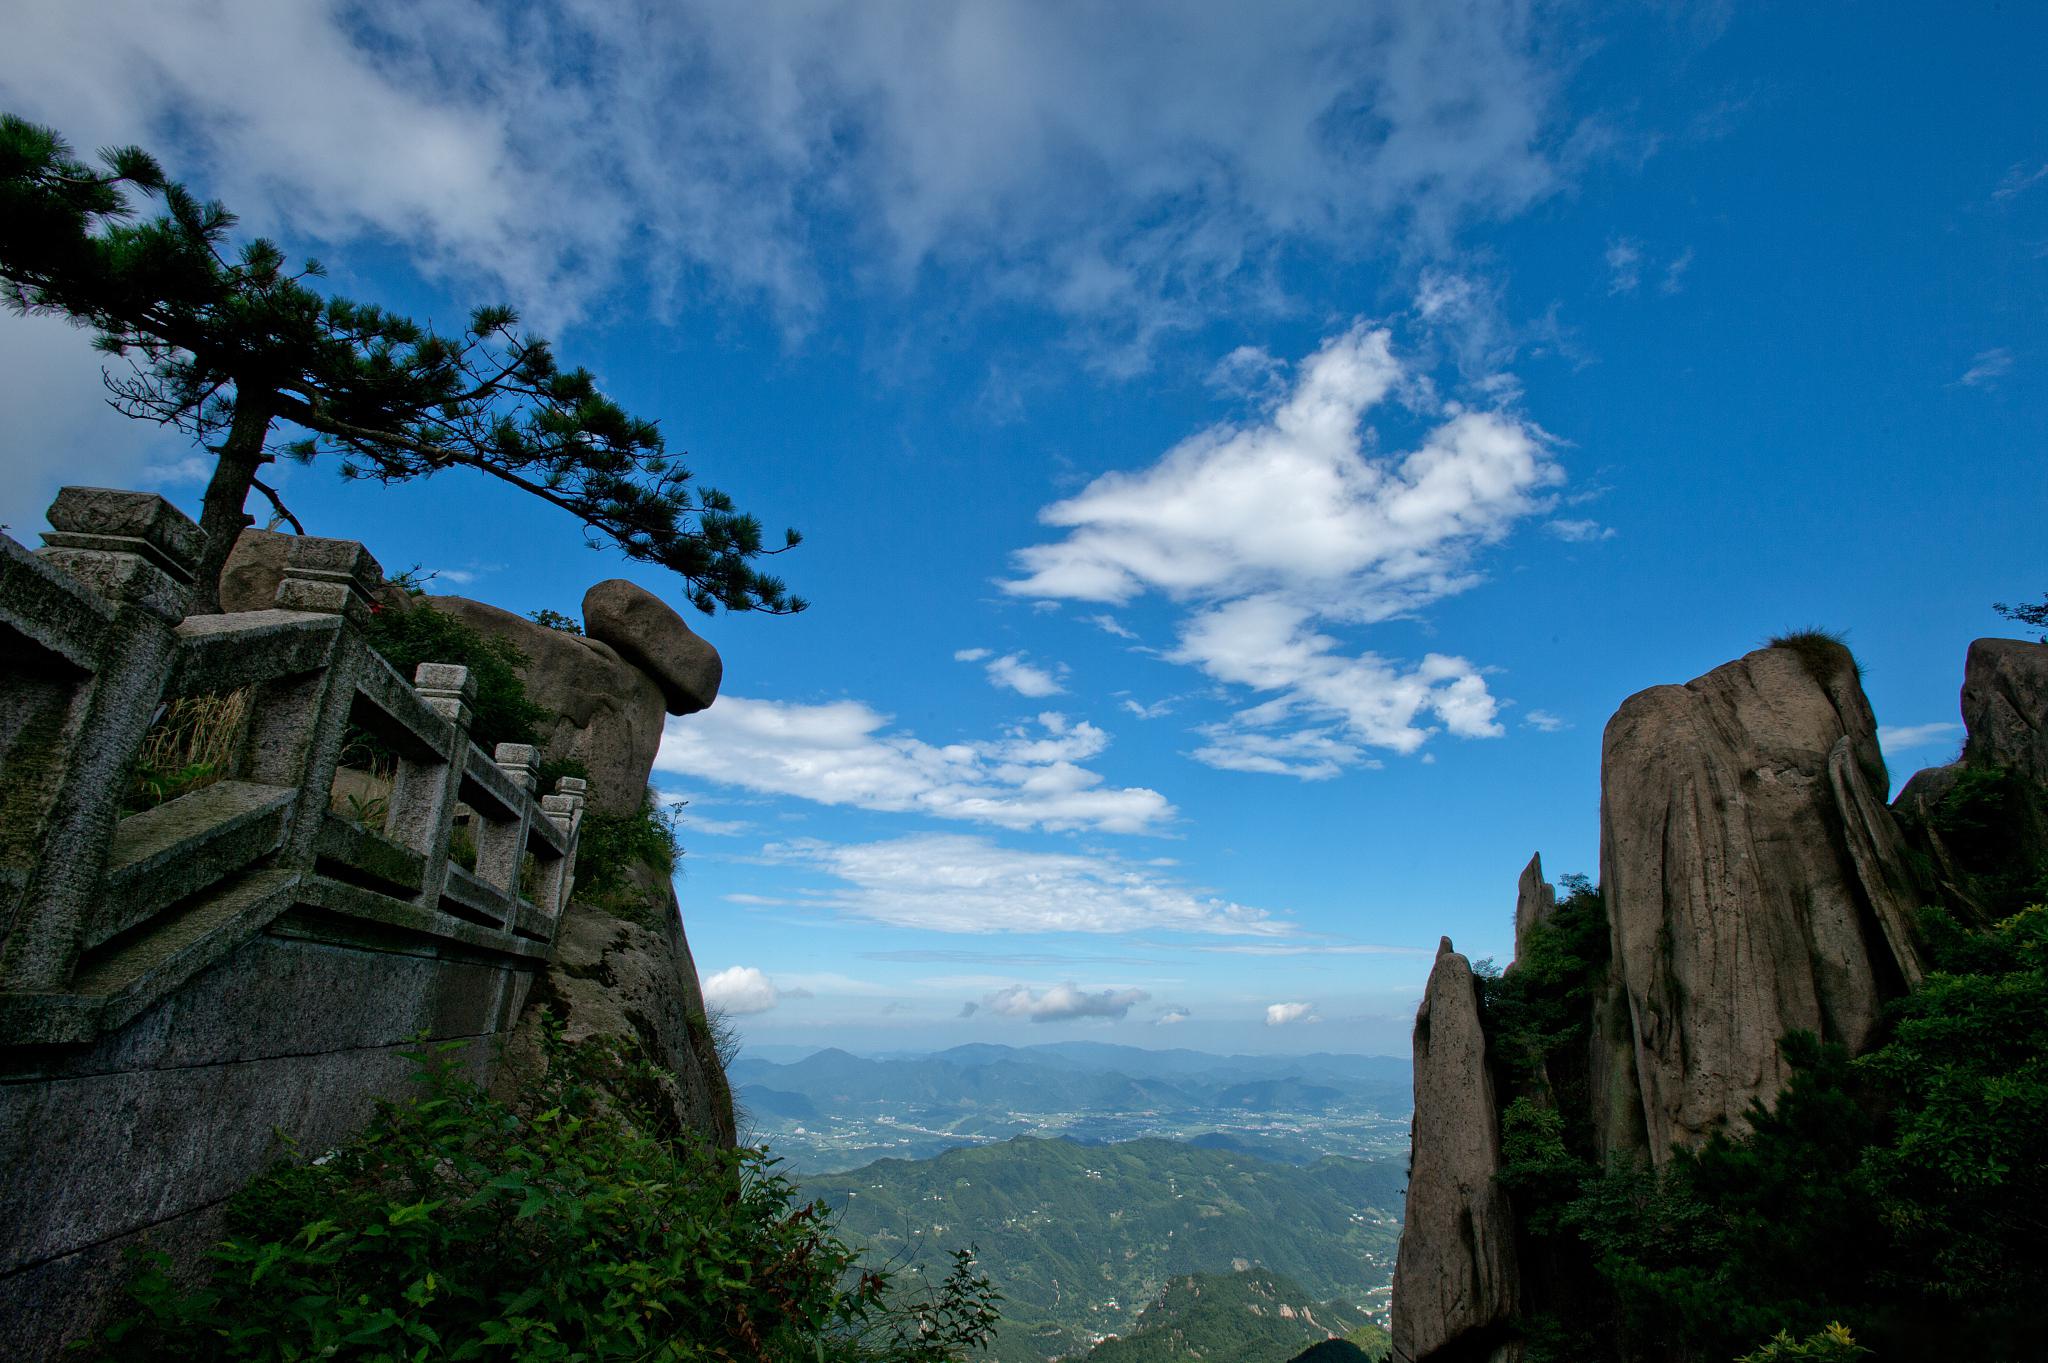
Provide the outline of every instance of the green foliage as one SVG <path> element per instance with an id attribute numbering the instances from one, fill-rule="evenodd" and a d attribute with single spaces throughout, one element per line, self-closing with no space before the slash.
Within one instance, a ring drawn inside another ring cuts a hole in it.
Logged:
<path id="1" fill-rule="evenodd" d="M 658 564 L 680 574 L 699 609 L 798 611 L 805 604 L 750 563 L 766 551 L 761 526 L 669 454 L 655 422 L 633 416 L 602 392 L 588 370 L 561 368 L 546 341 L 520 331 L 515 312 L 503 306 L 478 307 L 460 336 L 446 337 L 398 315 L 314 289 L 323 269 L 312 260 L 293 273 L 278 245 L 258 238 L 235 249 L 228 239 L 236 218 L 219 202 L 201 202 L 137 147 L 108 150 L 97 167 L 80 160 L 54 130 L 0 115 L 0 282 L 14 311 L 62 316 L 94 330 L 102 352 L 130 360 L 130 376 L 108 380 L 116 404 L 129 414 L 183 429 L 218 459 L 201 516 L 208 540 L 199 580 L 209 592 L 245 519 L 242 507 L 253 487 L 297 524 L 257 474 L 270 459 L 332 457 L 344 477 L 394 484 L 461 467 L 499 479 L 570 513 L 633 559 Z M 159 199 L 164 213 L 136 222 L 130 192 Z M 278 422 L 304 433 L 280 447 L 269 441 Z"/>
<path id="2" fill-rule="evenodd" d="M 664 878 L 672 874 L 682 849 L 677 829 L 678 809 L 659 801 L 650 792 L 634 814 L 614 816 L 586 812 L 580 829 L 576 868 L 576 896 L 618 912 L 636 903 L 630 876 L 635 867 L 645 868 Z"/>
<path id="3" fill-rule="evenodd" d="M 1566 875 L 1559 880 L 1565 893 L 1552 913 L 1526 933 L 1511 971 L 1481 978 L 1482 1011 L 1491 1054 L 1511 1085 L 1538 1074 L 1553 1057 L 1584 1051 L 1593 1003 L 1603 982 L 1610 948 L 1608 925 L 1600 890 L 1582 875 Z"/>
<path id="4" fill-rule="evenodd" d="M 1659 1173 L 1632 1167 L 1574 1176 L 1558 1120 L 1522 1099 L 1510 1104 L 1504 1120 L 1505 1180 L 1526 1227 L 1552 1259 L 1577 1253 L 1591 1262 L 1606 1295 L 1532 1323 L 1529 1357 L 1572 1357 L 1571 1340 L 1604 1333 L 1627 1341 L 1626 1356 L 1732 1358 L 1759 1340 L 1783 1335 L 1756 1358 L 1849 1357 L 1827 1333 L 1831 1322 L 1851 1319 L 1877 1358 L 2019 1360 L 2038 1352 L 2038 1304 L 2048 1295 L 2048 908 L 2038 906 L 1975 933 L 1938 910 L 1921 916 L 1935 967 L 1920 988 L 1890 1008 L 1884 1041 L 1859 1059 L 1803 1033 L 1782 1043 L 1793 1077 L 1772 1106 L 1751 1109 L 1751 1132 L 1676 1154 Z"/>
<path id="5" fill-rule="evenodd" d="M 1808 673 L 1824 686 L 1845 667 L 1860 679 L 1863 675 L 1862 667 L 1847 646 L 1843 632 L 1814 627 L 1808 627 L 1772 636 L 1766 642 L 1766 647 L 1788 649 L 1797 654 Z"/>
<path id="6" fill-rule="evenodd" d="M 422 1054 L 419 1097 L 382 1106 L 362 1137 L 310 1164 L 288 1164 L 254 1183 L 229 1205 L 225 1239 L 210 1252 L 211 1283 L 180 1287 L 160 1256 L 147 1260 L 130 1288 L 137 1307 L 106 1329 L 92 1351 L 103 1360 L 205 1360 L 210 1363 L 550 1360 L 720 1360 L 945 1363 L 985 1348 L 999 1300 L 964 1251 L 935 1289 L 909 1296 L 891 1274 L 862 1266 L 817 1205 L 802 1205 L 760 1152 L 709 1150 L 664 1130 L 650 1068 L 604 1046 L 566 1047 L 551 1028 L 545 1072 L 515 1109 L 461 1076 L 450 1044 Z"/>
<path id="7" fill-rule="evenodd" d="M 421 604 L 405 610 L 383 609 L 372 614 L 366 632 L 369 643 L 409 682 L 418 664 L 431 662 L 468 666 L 475 689 L 472 708 L 471 739 L 488 753 L 500 742 L 536 743 L 538 726 L 550 719 L 549 712 L 529 699 L 518 671 L 528 660 L 507 640 L 489 637 L 455 616 Z"/>
<path id="8" fill-rule="evenodd" d="M 2040 821 L 2048 810 L 2029 809 L 2041 799 L 2024 776 L 2007 768 L 1971 764 L 1961 766 L 1937 803 L 1928 811 L 1929 823 L 1942 840 L 1967 883 L 1970 895 L 1996 915 L 2007 915 L 2048 896 L 2048 863 L 2029 856 L 2022 840 L 2014 838 L 2013 830 Z"/>
<path id="9" fill-rule="evenodd" d="M 542 608 L 529 612 L 528 618 L 546 628 L 579 636 L 584 633 L 580 622 L 572 616 L 546 608 Z"/>
<path id="10" fill-rule="evenodd" d="M 2036 603 L 2009 604 L 2001 602 L 1994 604 L 1994 609 L 2000 616 L 2020 624 L 2044 630 L 2041 642 L 2048 642 L 2048 595 L 2044 595 L 2043 601 Z"/>
<path id="11" fill-rule="evenodd" d="M 1326 1157 L 1305 1168 L 1157 1139 L 1102 1145 L 1022 1137 L 916 1161 L 884 1160 L 854 1171 L 805 1179 L 806 1194 L 825 1197 L 840 1214 L 842 1230 L 880 1256 L 902 1257 L 907 1269 L 934 1273 L 939 1263 L 930 1246 L 949 1237 L 974 1240 L 983 1266 L 1005 1297 L 1005 1324 L 995 1355 L 1006 1363 L 1036 1363 L 1085 1348 L 1092 1335 L 1131 1332 L 1131 1314 L 1175 1279 L 1192 1274 L 1227 1274 L 1240 1258 L 1299 1283 L 1306 1299 L 1363 1302 L 1369 1289 L 1388 1283 L 1399 1230 L 1404 1161 Z"/>
<path id="12" fill-rule="evenodd" d="M 1241 1272 L 1190 1275 L 1173 1279 L 1142 1315 L 1135 1330 L 1097 1346 L 1087 1354 L 1087 1363 L 1174 1363 L 1194 1357 L 1226 1359 L 1234 1363 L 1288 1363 L 1310 1346 L 1336 1332 L 1339 1336 L 1361 1325 L 1356 1309 L 1336 1302 L 1315 1302 L 1301 1286 L 1288 1279 L 1256 1268 Z"/>
<path id="13" fill-rule="evenodd" d="M 1832 1322 L 1826 1327 L 1796 1342 L 1788 1332 L 1781 1331 L 1761 1348 L 1738 1359 L 1735 1363 L 1792 1363 L 1797 1360 L 1837 1363 L 1869 1355 L 1871 1351 L 1858 1345 L 1850 1331 L 1839 1322 Z"/>

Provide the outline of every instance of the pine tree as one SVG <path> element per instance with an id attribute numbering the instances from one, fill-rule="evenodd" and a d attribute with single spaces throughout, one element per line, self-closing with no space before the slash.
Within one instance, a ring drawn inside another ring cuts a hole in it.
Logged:
<path id="1" fill-rule="evenodd" d="M 192 610 L 216 611 L 219 573 L 248 516 L 243 508 L 252 490 L 266 496 L 282 518 L 302 528 L 259 473 L 275 457 L 334 460 L 343 477 L 398 484 L 456 467 L 488 474 L 567 511 L 630 557 L 679 573 L 696 607 L 790 613 L 806 605 L 750 562 L 765 553 L 761 525 L 667 453 L 655 422 L 632 416 L 601 392 L 587 370 L 560 368 L 547 342 L 521 330 L 511 308 L 479 307 L 460 336 L 446 338 L 399 315 L 319 291 L 320 265 L 310 260 L 293 272 L 275 243 L 255 238 L 234 251 L 227 240 L 236 219 L 220 202 L 202 202 L 138 147 L 106 149 L 97 168 L 79 159 L 56 131 L 0 114 L 0 283 L 18 313 L 60 315 L 95 331 L 99 349 L 129 362 L 128 373 L 106 378 L 117 408 L 185 431 L 216 457 L 200 517 L 207 539 Z M 130 193 L 161 200 L 163 212 L 138 221 Z"/>

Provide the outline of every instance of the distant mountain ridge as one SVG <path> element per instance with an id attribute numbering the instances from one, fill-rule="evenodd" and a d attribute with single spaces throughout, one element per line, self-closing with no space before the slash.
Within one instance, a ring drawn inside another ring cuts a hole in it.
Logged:
<path id="1" fill-rule="evenodd" d="M 1385 1337 L 1346 1302 L 1317 1301 L 1295 1281 L 1258 1267 L 1232 1273 L 1188 1275 L 1171 1280 L 1157 1299 L 1145 1309 L 1132 1332 L 1097 1345 L 1086 1356 L 1086 1363 L 1177 1363 L 1190 1358 L 1213 1359 L 1221 1363 L 1290 1363 L 1304 1356 L 1322 1360 L 1365 1360 L 1373 1356 L 1346 1339 L 1352 1336 L 1376 1343 Z"/>
<path id="2" fill-rule="evenodd" d="M 734 1085 L 804 1097 L 819 1108 L 840 1109 L 883 1104 L 938 1104 L 989 1110 L 1126 1112 L 1220 1107 L 1243 1111 L 1323 1111 L 1351 1107 L 1405 1112 L 1412 1090 L 1412 1062 L 1404 1058 L 1321 1053 L 1301 1056 L 1222 1056 L 1187 1050 L 1154 1051 L 1104 1043 L 1071 1041 L 1023 1047 L 977 1043 L 928 1054 L 896 1054 L 868 1059 L 833 1047 L 787 1063 L 742 1055 L 728 1072 Z M 786 1097 L 778 1097 L 776 1111 L 787 1107 Z"/>

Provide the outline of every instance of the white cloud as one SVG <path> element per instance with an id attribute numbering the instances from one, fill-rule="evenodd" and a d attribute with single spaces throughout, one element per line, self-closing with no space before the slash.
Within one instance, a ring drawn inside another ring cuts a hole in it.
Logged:
<path id="1" fill-rule="evenodd" d="M 1665 295 L 1674 295 L 1683 291 L 1684 277 L 1689 270 L 1695 258 L 1695 248 L 1688 247 L 1666 265 L 1660 288 Z"/>
<path id="2" fill-rule="evenodd" d="M 1877 734 L 1881 747 L 1888 751 L 1900 752 L 1928 746 L 1949 740 L 1962 726 L 1953 722 L 1932 722 L 1916 725 L 1899 726 L 1881 725 Z"/>
<path id="3" fill-rule="evenodd" d="M 1175 702 L 1173 698 L 1149 703 L 1142 703 L 1127 697 L 1119 702 L 1122 709 L 1143 720 L 1151 720 L 1161 718 L 1170 713 Z"/>
<path id="4" fill-rule="evenodd" d="M 999 1015 L 1039 1023 L 1096 1017 L 1119 1020 L 1127 1015 L 1131 1007 L 1148 999 L 1150 995 L 1141 989 L 1108 989 L 1092 992 L 1079 989 L 1071 984 L 1058 984 L 1042 991 L 1034 991 L 1023 985 L 1015 985 L 988 995 L 983 1001 L 986 1007 Z"/>
<path id="5" fill-rule="evenodd" d="M 1598 542 L 1615 538 L 1618 532 L 1592 519 L 1555 519 L 1545 523 L 1545 529 L 1554 536 L 1569 543 Z"/>
<path id="6" fill-rule="evenodd" d="M 1167 879 L 1155 869 L 1096 854 L 1010 850 L 979 836 L 928 834 L 863 844 L 834 844 L 810 839 L 772 845 L 763 852 L 774 859 L 816 867 L 844 883 L 846 889 L 817 898 L 816 904 L 853 916 L 896 926 L 954 933 L 1133 932 L 1150 930 L 1269 937 L 1286 935 L 1292 928 L 1264 911 L 1229 902 Z"/>
<path id="7" fill-rule="evenodd" d="M 1969 368 L 1954 383 L 1968 388 L 1990 386 L 2010 372 L 2014 366 L 2014 358 L 2010 350 L 2002 347 L 1982 351 L 1975 355 Z"/>
<path id="8" fill-rule="evenodd" d="M 781 995 L 768 976 L 756 967 L 733 966 L 709 976 L 701 982 L 706 1007 L 733 1016 L 757 1014 L 774 1008 L 781 1001 Z"/>
<path id="9" fill-rule="evenodd" d="M 1109 614 L 1102 613 L 1084 617 L 1085 621 L 1116 637 L 1128 640 L 1135 640 L 1138 636 Z"/>
<path id="10" fill-rule="evenodd" d="M 1285 1002 L 1268 1005 L 1265 1012 L 1265 1024 L 1270 1027 L 1318 1021 L 1314 1012 L 1315 1004 L 1307 1002 Z"/>
<path id="11" fill-rule="evenodd" d="M 884 732 L 890 718 L 854 700 L 809 705 L 724 695 L 706 712 L 667 722 L 655 769 L 827 804 L 979 822 L 1008 828 L 1089 829 L 1115 833 L 1151 833 L 1175 816 L 1174 806 L 1155 790 L 1108 786 L 1100 775 L 1079 764 L 1106 749 L 1110 737 L 1098 727 L 1050 712 L 1039 717 L 1036 731 L 1020 726 L 993 740 L 934 745 L 910 735 Z"/>
<path id="12" fill-rule="evenodd" d="M 954 661 L 967 662 L 978 662 L 991 656 L 991 650 L 977 647 L 958 650 L 953 654 Z"/>
<path id="13" fill-rule="evenodd" d="M 2023 162 L 2012 165 L 1993 191 L 1993 198 L 2002 201 L 2014 198 L 2048 179 L 2048 162 L 2032 168 Z"/>
<path id="14" fill-rule="evenodd" d="M 1462 737 L 1497 736 L 1496 706 L 1478 669 L 1463 659 L 1434 653 L 1415 665 L 1341 653 L 1339 640 L 1315 628 L 1319 619 L 1370 624 L 1417 608 L 1476 583 L 1471 557 L 1547 504 L 1542 492 L 1562 479 L 1542 432 L 1512 414 L 1447 407 L 1416 449 L 1385 455 L 1362 426 L 1367 412 L 1398 391 L 1425 405 L 1434 399 L 1394 356 L 1389 331 L 1361 323 L 1330 339 L 1296 369 L 1292 384 L 1248 424 L 1221 423 L 1186 439 L 1148 468 L 1102 475 L 1079 494 L 1040 512 L 1066 536 L 1016 553 L 1020 576 L 1002 584 L 1012 594 L 1119 602 L 1156 590 L 1191 607 L 1170 660 L 1197 667 L 1216 680 L 1274 694 L 1272 699 L 1209 731 L 1199 757 L 1214 765 L 1322 778 L 1359 759 L 1365 746 L 1412 752 L 1434 731 L 1429 720 Z M 1266 731 L 1283 722 L 1290 736 L 1277 744 Z"/>
<path id="15" fill-rule="evenodd" d="M 997 0 L 876 6 L 841 0 L 768 7 L 739 0 L 628 9 L 551 0 L 510 10 L 461 0 L 371 0 L 349 5 L 220 0 L 204 9 L 110 0 L 92 5 L 30 5 L 11 15 L 0 80 L 8 107 L 62 126 L 82 145 L 153 139 L 208 169 L 207 186 L 266 229 L 277 219 L 331 240 L 354 234 L 406 242 L 429 264 L 503 282 L 521 300 L 573 308 L 609 285 L 620 260 L 660 261 L 675 286 L 710 285 L 765 297 L 795 315 L 816 310 L 826 289 L 820 259 L 853 247 L 859 276 L 906 282 L 928 267 L 948 268 L 992 297 L 1035 300 L 1101 327 L 1128 350 L 1211 314 L 1211 300 L 1265 298 L 1273 263 L 1290 244 L 1440 252 L 1463 222 L 1512 215 L 1558 188 L 1560 74 L 1547 63 L 1552 34 L 1519 0 L 1486 0 L 1450 9 L 1422 0 L 1377 5 L 1369 17 L 1305 0 L 1254 9 L 1145 0 L 1104 8 Z M 819 222 L 857 225 L 823 241 Z"/>
<path id="16" fill-rule="evenodd" d="M 1559 732 L 1572 727 L 1570 723 L 1561 717 L 1541 709 L 1531 709 L 1525 715 L 1522 722 L 1525 726 L 1547 733 Z"/>
<path id="17" fill-rule="evenodd" d="M 1190 1019 L 1191 1015 L 1190 1011 L 1181 1007 L 1168 1007 L 1153 1019 L 1154 1025 L 1174 1025 L 1186 1022 Z"/>
<path id="18" fill-rule="evenodd" d="M 1617 238 L 1608 244 L 1604 257 L 1609 273 L 1608 294 L 1615 295 L 1634 293 L 1640 284 L 1643 255 L 1640 244 L 1628 238 Z"/>
<path id="19" fill-rule="evenodd" d="M 1061 693 L 1065 689 L 1051 672 L 1023 661 L 1020 655 L 1012 654 L 992 659 L 987 666 L 987 674 L 992 684 L 1012 690 L 1027 697 L 1039 698 Z"/>

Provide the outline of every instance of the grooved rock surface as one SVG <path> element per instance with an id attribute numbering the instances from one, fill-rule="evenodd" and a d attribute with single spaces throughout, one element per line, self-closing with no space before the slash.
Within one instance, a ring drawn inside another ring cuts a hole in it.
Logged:
<path id="1" fill-rule="evenodd" d="M 1512 1346 L 1499 1337 L 1518 1306 L 1519 1284 L 1511 1209 L 1495 1178 L 1501 1164 L 1500 1138 L 1475 981 L 1469 963 L 1444 937 L 1426 987 L 1414 1029 L 1414 1117 L 1405 1219 L 1393 1282 L 1392 1311 L 1393 1358 L 1400 1363 L 1419 1363 L 1439 1356 L 1487 1363 L 1512 1357 Z"/>
<path id="2" fill-rule="evenodd" d="M 637 866 L 631 873 L 634 897 L 649 910 L 648 923 L 627 921 L 587 903 L 573 902 L 562 921 L 555 954 L 507 1051 L 507 1078 L 540 1063 L 537 1008 L 548 1007 L 563 1021 L 566 1040 L 576 1042 L 600 1035 L 634 1045 L 663 1071 L 662 1088 L 677 1125 L 726 1148 L 738 1143 L 730 1090 L 708 1028 L 699 981 L 671 884 L 659 874 Z"/>
<path id="3" fill-rule="evenodd" d="M 696 634 L 675 611 L 650 592 L 624 579 L 610 579 L 592 586 L 582 600 L 584 627 L 590 638 L 609 644 L 628 660 L 642 668 L 662 689 L 670 714 L 688 715 L 711 705 L 722 681 L 722 662 L 716 649 Z"/>
<path id="4" fill-rule="evenodd" d="M 2013 768 L 2039 786 L 2048 787 L 2048 644 L 1996 638 L 1974 640 L 1967 653 L 1960 707 L 1967 734 L 1963 757 L 1965 764 Z"/>
<path id="5" fill-rule="evenodd" d="M 426 607 L 453 616 L 488 636 L 508 640 L 528 661 L 518 669 L 530 699 L 557 717 L 539 736 L 544 760 L 576 759 L 588 768 L 590 807 L 601 814 L 624 815 L 639 810 L 662 734 L 665 708 L 660 690 L 650 678 L 601 642 L 544 626 L 500 608 L 460 597 L 424 597 Z"/>
<path id="6" fill-rule="evenodd" d="M 2036 882 L 2048 863 L 2048 645 L 2009 639 L 1986 638 L 1973 641 L 1967 653 L 1960 708 L 1967 736 L 1959 761 L 1919 771 L 1908 781 L 1891 807 L 1910 842 L 1932 862 L 1945 899 L 1981 920 L 1997 916 L 2000 908 L 1978 896 L 2010 901 L 2013 888 Z M 2001 770 L 2016 778 L 1994 794 L 1991 807 L 1982 805 L 1988 791 L 1979 783 L 1973 793 L 1968 784 Z M 1977 806 L 1958 827 L 1943 811 L 1952 795 Z M 1987 842 L 1981 829 L 1996 827 L 2000 834 Z"/>
<path id="7" fill-rule="evenodd" d="M 1540 854 L 1534 854 L 1519 878 L 1515 918 L 1515 950 L 1518 961 L 1523 957 L 1525 944 L 1530 930 L 1550 916 L 1557 906 L 1556 888 L 1544 880 Z"/>
<path id="8" fill-rule="evenodd" d="M 1897 828 L 1881 797 L 1888 785 L 1871 711 L 1846 648 L 1760 649 L 1681 686 L 1657 686 L 1629 698 L 1607 726 L 1602 748 L 1601 879 L 1610 918 L 1614 991 L 1594 1042 L 1594 1070 L 1609 1086 L 1595 1095 L 1603 1146 L 1610 1155 L 1642 1148 L 1661 1163 L 1674 1143 L 1697 1145 L 1722 1126 L 1740 1126 L 1751 1100 L 1772 1101 L 1788 1077 L 1777 1043 L 1786 1032 L 1803 1028 L 1858 1051 L 1872 1034 L 1881 1005 L 1921 971 L 1907 925 L 1916 903 Z"/>

